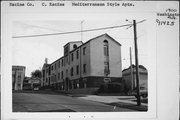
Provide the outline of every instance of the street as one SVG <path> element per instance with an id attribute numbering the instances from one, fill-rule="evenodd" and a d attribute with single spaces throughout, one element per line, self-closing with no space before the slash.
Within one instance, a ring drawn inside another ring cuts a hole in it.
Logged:
<path id="1" fill-rule="evenodd" d="M 131 109 L 126 108 L 122 108 L 111 105 L 106 104 L 95 101 L 94 101 L 83 99 L 80 97 L 74 97 L 61 94 L 46 93 L 35 93 L 31 92 L 29 93 L 25 93 L 21 92 L 21 93 L 16 92 L 14 93 L 13 94 L 13 112 L 110 112 L 117 111 L 115 112 L 122 111 L 136 111 Z"/>

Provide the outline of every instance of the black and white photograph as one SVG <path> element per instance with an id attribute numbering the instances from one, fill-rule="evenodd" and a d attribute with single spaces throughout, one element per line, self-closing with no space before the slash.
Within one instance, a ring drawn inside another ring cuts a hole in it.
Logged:
<path id="1" fill-rule="evenodd" d="M 1 118 L 4 120 L 8 119 L 27 120 L 35 119 L 39 120 L 78 119 L 94 119 L 137 120 L 141 119 L 148 120 L 174 120 L 179 119 L 179 51 L 178 52 L 179 44 L 178 40 L 179 12 L 177 2 L 136 1 L 112 1 L 108 0 L 90 1 L 70 1 L 53 0 L 45 1 L 21 1 L 11 0 L 13 1 L 2 1 L 2 17 L 1 58 Z"/>
<path id="2" fill-rule="evenodd" d="M 13 112 L 64 112 L 97 112 L 144 111 L 148 111 L 148 70 L 147 61 L 148 57 L 147 50 L 146 25 L 146 20 L 131 20 L 103 21 L 87 21 L 83 20 L 81 21 L 42 21 L 38 22 L 30 21 L 17 21 L 13 23 L 13 38 L 12 51 L 13 55 L 12 78 L 12 96 Z M 137 46 L 137 40 L 138 42 L 138 49 Z"/>

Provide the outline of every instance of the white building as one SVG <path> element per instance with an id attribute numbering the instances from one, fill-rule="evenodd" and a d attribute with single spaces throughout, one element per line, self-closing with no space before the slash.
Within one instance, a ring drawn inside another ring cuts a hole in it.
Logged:
<path id="1" fill-rule="evenodd" d="M 104 34 L 97 37 L 93 38 L 88 41 L 84 43 L 82 41 L 78 41 L 70 42 L 65 45 L 64 46 L 64 56 L 62 57 L 50 64 L 47 63 L 47 59 L 43 66 L 42 71 L 42 77 L 41 86 L 44 87 L 51 87 L 55 89 L 65 90 L 71 92 L 76 92 L 74 91 L 80 92 L 91 93 L 91 92 L 96 90 L 102 83 L 114 81 L 119 82 L 121 82 L 122 75 L 121 52 L 121 44 L 119 43 L 107 34 Z"/>
<path id="2" fill-rule="evenodd" d="M 15 90 L 22 90 L 23 88 L 23 81 L 25 77 L 25 67 L 23 66 L 12 66 L 12 89 Z"/>

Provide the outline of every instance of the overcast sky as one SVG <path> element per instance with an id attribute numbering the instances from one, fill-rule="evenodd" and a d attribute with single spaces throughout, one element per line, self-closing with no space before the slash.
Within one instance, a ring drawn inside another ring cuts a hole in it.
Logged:
<path id="1" fill-rule="evenodd" d="M 56 35 L 36 37 L 14 38 L 12 38 L 13 42 L 12 51 L 13 58 L 12 61 L 13 65 L 21 65 L 26 67 L 26 76 L 30 76 L 31 72 L 37 69 L 41 69 L 44 63 L 45 58 L 48 58 L 48 63 L 51 63 L 59 58 L 63 56 L 63 47 L 67 42 L 74 41 L 79 41 L 82 39 L 83 43 L 90 39 L 105 33 L 109 34 L 112 37 L 122 45 L 122 69 L 129 67 L 130 63 L 129 51 L 129 47 L 132 47 L 132 52 L 133 62 L 134 64 L 134 50 L 133 27 L 127 29 L 127 27 L 120 27 L 122 28 L 117 28 L 105 30 L 86 32 L 84 32 L 81 39 L 81 33 L 77 33 L 61 35 Z M 81 30 L 81 21 L 13 21 L 13 27 L 12 36 L 36 35 L 41 34 L 46 34 L 66 32 L 73 31 Z M 145 22 L 138 24 L 137 27 L 138 44 L 139 52 L 139 64 L 144 65 L 146 68 L 148 55 L 147 52 L 147 45 L 146 20 Z M 100 28 L 105 27 L 118 26 L 130 23 L 124 20 L 113 20 L 111 21 L 83 21 L 82 26 L 83 30 Z"/>

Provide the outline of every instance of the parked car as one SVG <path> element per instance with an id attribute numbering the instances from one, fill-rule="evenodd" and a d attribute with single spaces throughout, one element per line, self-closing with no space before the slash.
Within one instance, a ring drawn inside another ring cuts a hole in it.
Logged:
<path id="1" fill-rule="evenodd" d="M 33 89 L 34 91 L 38 91 L 40 87 L 40 85 L 36 83 L 33 84 Z"/>
<path id="2" fill-rule="evenodd" d="M 39 87 L 34 87 L 33 89 L 34 91 L 38 91 L 39 89 Z"/>
<path id="3" fill-rule="evenodd" d="M 140 87 L 140 96 L 143 96 L 141 97 L 146 98 L 148 96 L 148 92 L 146 87 Z M 132 95 L 134 95 L 137 99 L 137 88 L 133 90 Z"/>

